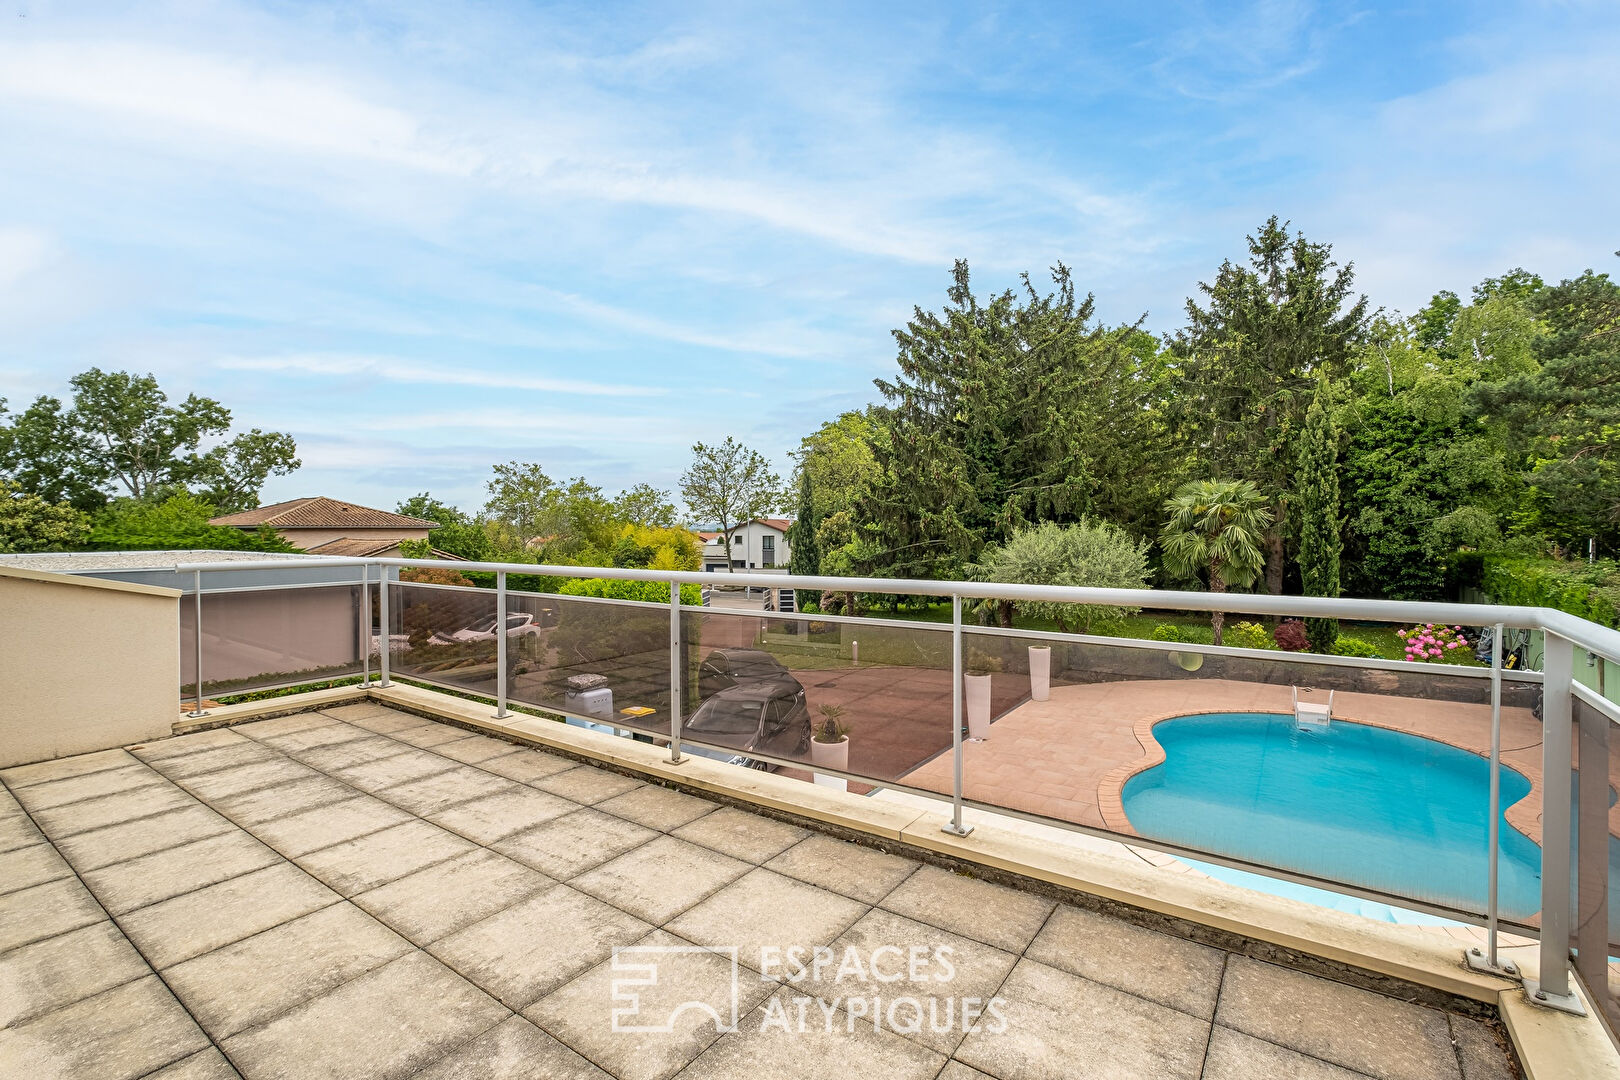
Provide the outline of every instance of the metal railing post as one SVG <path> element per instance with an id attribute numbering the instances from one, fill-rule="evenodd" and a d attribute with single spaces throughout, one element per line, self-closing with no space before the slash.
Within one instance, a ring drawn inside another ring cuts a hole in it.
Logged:
<path id="1" fill-rule="evenodd" d="M 1543 733 L 1541 854 L 1542 858 L 1539 980 L 1525 980 L 1526 996 L 1537 1004 L 1570 1012 L 1585 1013 L 1578 996 L 1571 991 L 1569 966 L 1571 929 L 1571 798 L 1573 645 L 1567 638 L 1545 630 L 1542 718 Z"/>
<path id="2" fill-rule="evenodd" d="M 369 580 L 369 564 L 363 564 L 361 568 L 362 575 L 361 602 L 361 616 L 362 688 L 371 686 L 370 649 L 372 641 L 372 625 Z"/>
<path id="3" fill-rule="evenodd" d="M 380 647 L 379 652 L 379 687 L 386 688 L 391 685 L 390 672 L 390 665 L 392 642 L 388 568 L 380 565 L 379 598 Z"/>
<path id="4" fill-rule="evenodd" d="M 1477 947 L 1469 949 L 1464 956 L 1468 966 L 1475 970 L 1517 978 L 1519 973 L 1517 966 L 1511 961 L 1502 962 L 1498 957 L 1500 817 L 1500 779 L 1502 666 L 1504 625 L 1499 623 L 1494 626 L 1492 649 L 1491 685 L 1491 728 L 1489 770 L 1489 792 L 1487 900 L 1487 949 L 1483 955 Z"/>
<path id="5" fill-rule="evenodd" d="M 943 831 L 958 836 L 967 836 L 974 828 L 963 823 L 963 685 L 962 608 L 960 595 L 952 594 L 952 739 L 953 761 L 953 809 L 951 821 L 942 827 Z"/>
<path id="6" fill-rule="evenodd" d="M 507 706 L 508 686 L 508 648 L 507 615 L 508 604 L 507 591 L 507 572 L 501 571 L 496 573 L 496 594 L 497 612 L 495 628 L 497 635 L 497 708 L 493 718 L 504 719 L 509 715 Z"/>
<path id="7" fill-rule="evenodd" d="M 1578 724 L 1579 746 L 1577 852 L 1576 968 L 1588 989 L 1602 992 L 1608 985 L 1609 925 L 1609 753 L 1611 720 L 1589 704 L 1582 708 Z M 1599 666 L 1597 691 L 1601 698 L 1604 688 L 1603 669 Z"/>
<path id="8" fill-rule="evenodd" d="M 195 692 L 193 710 L 187 715 L 191 718 L 199 718 L 208 715 L 203 706 L 202 585 L 201 570 L 194 572 L 194 686 Z"/>
<path id="9" fill-rule="evenodd" d="M 670 740 L 670 763 L 679 765 L 683 760 L 681 753 L 682 704 L 681 696 L 682 684 L 681 642 L 682 638 L 680 583 L 671 581 L 670 588 L 670 713 L 671 717 Z"/>

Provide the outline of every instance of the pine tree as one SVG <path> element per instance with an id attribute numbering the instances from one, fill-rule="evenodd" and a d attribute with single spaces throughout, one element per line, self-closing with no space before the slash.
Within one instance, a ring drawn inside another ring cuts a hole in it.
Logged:
<path id="1" fill-rule="evenodd" d="M 802 469 L 797 516 L 787 535 L 790 550 L 789 571 L 793 575 L 814 576 L 820 572 L 820 554 L 816 536 L 818 524 L 814 509 L 812 480 L 808 469 Z M 802 612 L 810 602 L 819 600 L 819 591 L 796 589 L 795 609 Z"/>
<path id="2" fill-rule="evenodd" d="M 1305 595 L 1337 598 L 1341 593 L 1340 558 L 1342 549 L 1338 466 L 1339 432 L 1327 407 L 1327 383 L 1319 384 L 1307 411 L 1298 449 L 1296 486 L 1300 515 L 1299 565 Z M 1316 618 L 1306 619 L 1306 630 L 1313 652 L 1329 653 L 1338 636 L 1338 623 L 1335 619 Z"/>

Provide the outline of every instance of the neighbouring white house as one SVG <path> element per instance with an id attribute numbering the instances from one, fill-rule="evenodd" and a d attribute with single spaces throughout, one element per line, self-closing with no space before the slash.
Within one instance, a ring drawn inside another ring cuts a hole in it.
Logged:
<path id="1" fill-rule="evenodd" d="M 783 518 L 760 518 L 740 525 L 733 531 L 729 559 L 720 531 L 699 531 L 698 535 L 703 541 L 703 568 L 707 571 L 739 569 L 785 568 L 791 558 L 786 533 L 793 521 Z"/>

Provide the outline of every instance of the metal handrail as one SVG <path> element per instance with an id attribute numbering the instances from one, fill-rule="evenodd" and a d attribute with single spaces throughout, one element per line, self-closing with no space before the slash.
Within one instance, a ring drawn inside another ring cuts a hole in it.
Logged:
<path id="1" fill-rule="evenodd" d="M 1503 628 L 1542 630 L 1547 638 L 1543 676 L 1543 857 L 1540 983 L 1525 982 L 1533 1001 L 1571 1011 L 1581 1011 L 1580 999 L 1569 986 L 1570 886 L 1567 845 L 1546 841 L 1569 832 L 1573 648 L 1578 647 L 1605 659 L 1620 662 L 1620 633 L 1556 609 L 1489 604 L 1471 604 L 1000 583 L 695 571 L 671 571 L 493 562 L 455 562 L 425 559 L 313 557 L 309 559 L 182 563 L 174 570 L 193 575 L 200 598 L 203 573 L 294 569 L 305 565 L 377 567 L 383 571 L 378 604 L 386 638 L 389 621 L 389 568 L 445 568 L 497 574 L 497 617 L 505 620 L 508 575 L 563 578 L 589 577 L 668 584 L 671 591 L 671 761 L 681 762 L 679 647 L 681 642 L 679 586 L 725 584 L 770 588 L 948 597 L 952 600 L 953 704 L 953 812 L 947 831 L 963 834 L 961 707 L 962 599 L 982 599 L 1355 620 L 1375 622 L 1496 626 L 1498 643 Z M 1596 828 L 1607 842 L 1607 823 L 1596 814 L 1581 817 L 1582 849 L 1596 848 Z M 499 634 L 498 715 L 506 713 L 504 634 Z M 1582 926 L 1583 941 L 1607 940 L 1606 922 Z M 1496 883 L 1493 871 L 1488 896 L 1491 938 L 1495 937 Z M 389 685 L 389 647 L 379 656 L 380 685 Z M 1601 974 L 1602 950 L 1582 949 L 1582 967 L 1592 952 L 1593 972 Z M 1493 691 L 1493 745 L 1499 737 L 1499 695 Z M 199 608 L 197 686 L 201 687 L 201 613 Z M 1495 688 L 1504 674 L 1496 662 L 1490 675 Z M 1595 775 L 1583 779 L 1583 790 L 1598 782 Z M 1582 865 L 1584 882 L 1596 869 Z M 1499 765 L 1493 756 L 1493 787 Z M 1497 959 L 1493 939 L 1489 957 Z M 1596 735 L 1583 730 L 1583 740 Z"/>

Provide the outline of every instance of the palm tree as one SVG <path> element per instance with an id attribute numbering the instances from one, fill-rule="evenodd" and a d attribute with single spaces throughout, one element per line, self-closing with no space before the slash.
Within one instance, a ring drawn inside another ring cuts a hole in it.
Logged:
<path id="1" fill-rule="evenodd" d="M 1192 578 L 1205 573 L 1211 593 L 1250 586 L 1266 565 L 1261 543 L 1273 517 L 1266 499 L 1252 481 L 1202 480 L 1186 483 L 1164 504 L 1168 517 L 1159 537 L 1166 567 L 1173 573 Z M 1211 617 L 1214 644 L 1221 645 L 1224 612 L 1216 610 Z"/>

